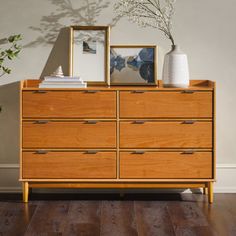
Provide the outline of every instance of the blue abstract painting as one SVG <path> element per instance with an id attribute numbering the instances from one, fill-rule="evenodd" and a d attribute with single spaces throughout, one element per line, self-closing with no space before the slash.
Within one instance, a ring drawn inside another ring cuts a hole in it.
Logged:
<path id="1" fill-rule="evenodd" d="M 155 70 L 154 66 L 155 60 L 155 48 L 153 47 L 111 47 L 110 54 L 110 76 L 111 84 L 151 84 L 155 83 Z"/>

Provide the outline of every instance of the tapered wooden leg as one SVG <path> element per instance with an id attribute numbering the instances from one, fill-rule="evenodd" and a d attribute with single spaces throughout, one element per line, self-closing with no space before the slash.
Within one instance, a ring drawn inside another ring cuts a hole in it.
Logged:
<path id="1" fill-rule="evenodd" d="M 208 185 L 208 201 L 209 203 L 213 203 L 213 182 L 209 182 Z"/>
<path id="2" fill-rule="evenodd" d="M 208 194 L 208 189 L 209 188 L 205 187 L 203 189 L 203 194 L 206 195 Z"/>
<path id="3" fill-rule="evenodd" d="M 26 203 L 28 202 L 29 189 L 29 185 L 28 182 L 23 182 L 23 202 Z"/>

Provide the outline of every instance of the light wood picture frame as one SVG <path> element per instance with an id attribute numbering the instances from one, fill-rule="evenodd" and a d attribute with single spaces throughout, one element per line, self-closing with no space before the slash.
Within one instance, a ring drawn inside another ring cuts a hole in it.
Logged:
<path id="1" fill-rule="evenodd" d="M 110 45 L 110 85 L 135 85 L 150 86 L 148 85 L 156 86 L 158 85 L 157 70 L 157 49 L 158 49 L 157 45 Z"/>
<path id="2" fill-rule="evenodd" d="M 86 82 L 90 85 L 109 85 L 110 83 L 109 63 L 110 49 L 110 26 L 70 26 L 70 35 L 69 58 L 69 76 L 79 76 Z"/>

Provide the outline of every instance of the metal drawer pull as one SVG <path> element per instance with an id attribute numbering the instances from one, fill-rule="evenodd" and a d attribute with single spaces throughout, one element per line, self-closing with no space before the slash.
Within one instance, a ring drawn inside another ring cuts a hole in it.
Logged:
<path id="1" fill-rule="evenodd" d="M 35 90 L 34 93 L 47 93 L 47 91 L 43 90 Z"/>
<path id="2" fill-rule="evenodd" d="M 100 91 L 97 90 L 86 90 L 85 93 L 96 93 Z"/>
<path id="3" fill-rule="evenodd" d="M 84 153 L 86 154 L 97 154 L 99 152 L 95 150 L 89 150 Z"/>
<path id="4" fill-rule="evenodd" d="M 195 92 L 192 90 L 183 90 L 182 93 L 189 94 L 193 94 Z"/>
<path id="5" fill-rule="evenodd" d="M 37 151 L 34 153 L 38 154 L 47 154 L 49 152 L 45 150 L 36 150 Z"/>
<path id="6" fill-rule="evenodd" d="M 136 90 L 132 91 L 132 93 L 144 93 L 146 91 L 142 90 Z"/>
<path id="7" fill-rule="evenodd" d="M 192 150 L 185 150 L 187 151 L 183 151 L 182 154 L 194 154 L 194 151 Z"/>
<path id="8" fill-rule="evenodd" d="M 49 123 L 49 120 L 38 120 L 33 123 L 37 124 L 45 124 Z"/>
<path id="9" fill-rule="evenodd" d="M 134 124 L 144 124 L 146 122 L 142 120 L 137 120 L 132 123 Z"/>
<path id="10" fill-rule="evenodd" d="M 197 121 L 191 120 L 186 120 L 181 123 L 185 124 L 193 124 Z"/>
<path id="11" fill-rule="evenodd" d="M 133 154 L 145 154 L 145 151 L 137 150 L 133 152 L 131 153 Z"/>
<path id="12" fill-rule="evenodd" d="M 97 124 L 99 122 L 95 120 L 89 120 L 84 122 L 87 124 Z"/>

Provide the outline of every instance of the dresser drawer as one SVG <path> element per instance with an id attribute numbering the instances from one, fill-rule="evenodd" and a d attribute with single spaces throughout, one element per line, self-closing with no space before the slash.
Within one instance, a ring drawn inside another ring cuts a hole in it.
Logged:
<path id="1" fill-rule="evenodd" d="M 23 124 L 23 148 L 116 148 L 116 122 L 109 121 L 105 122 L 98 121 L 97 123 L 89 123 L 85 121 L 76 122 L 72 121 L 63 122 L 53 121 L 43 124 L 39 124 L 35 122 L 31 122 L 25 121 Z"/>
<path id="2" fill-rule="evenodd" d="M 127 91 L 121 91 L 120 94 L 120 117 L 123 118 L 186 118 L 208 118 L 212 117 L 212 92 L 208 92 L 206 91 L 202 92 L 192 91 L 194 93 L 187 93 L 183 91 L 168 91 L 162 92 L 158 91 L 154 92 L 150 91 L 143 92 Z"/>
<path id="3" fill-rule="evenodd" d="M 22 108 L 23 118 L 31 117 L 32 118 L 97 118 L 116 118 L 116 91 L 92 91 L 88 90 L 89 91 L 43 91 L 43 93 L 32 91 L 23 91 L 22 98 Z"/>
<path id="4" fill-rule="evenodd" d="M 57 178 L 72 179 L 79 178 L 116 178 L 116 152 L 98 152 L 94 154 L 89 154 L 86 152 L 49 152 L 45 154 L 38 154 L 35 152 L 23 152 L 23 178 L 43 179 L 46 178 L 50 179 Z"/>
<path id="5" fill-rule="evenodd" d="M 120 152 L 120 178 L 124 179 L 125 178 L 153 178 L 172 179 L 179 178 L 183 179 L 190 178 L 212 178 L 212 152 L 196 152 L 192 154 L 188 154 L 183 152 L 146 152 L 142 154 L 137 154 L 130 152 Z"/>
<path id="6" fill-rule="evenodd" d="M 120 122 L 120 148 L 212 148 L 212 122 L 194 122 L 193 124 L 183 121 L 157 121 L 155 122 L 147 121 L 141 124 L 139 120 L 137 123 L 133 121 L 127 122 Z"/>

